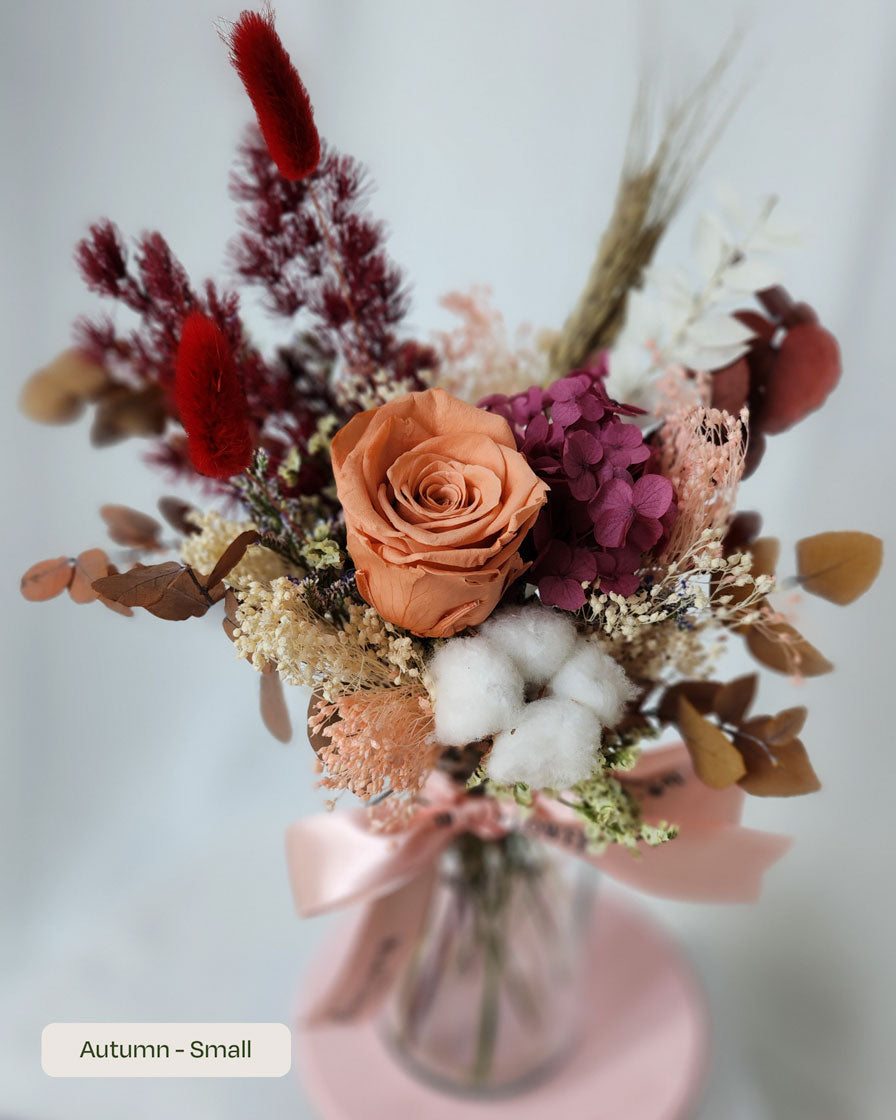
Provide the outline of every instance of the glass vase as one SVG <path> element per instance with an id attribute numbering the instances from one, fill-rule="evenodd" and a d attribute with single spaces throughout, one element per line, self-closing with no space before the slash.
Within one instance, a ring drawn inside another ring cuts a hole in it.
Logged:
<path id="1" fill-rule="evenodd" d="M 480 1096 L 497 1095 L 527 1088 L 554 1070 L 574 1048 L 580 1027 L 581 982 L 585 933 L 590 919 L 594 879 L 590 869 L 521 832 L 490 840 L 466 832 L 444 853 L 422 933 L 386 1008 L 381 1027 L 397 1059 L 414 1074 L 440 1089 Z"/>

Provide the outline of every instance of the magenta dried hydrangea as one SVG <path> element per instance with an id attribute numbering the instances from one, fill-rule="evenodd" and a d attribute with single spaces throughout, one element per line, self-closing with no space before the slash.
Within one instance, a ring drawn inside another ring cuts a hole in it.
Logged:
<path id="1" fill-rule="evenodd" d="M 512 397 L 496 394 L 483 399 L 479 406 L 504 417 L 512 427 L 518 447 L 536 473 L 551 485 L 548 500 L 532 534 L 533 564 L 530 574 L 544 603 L 574 612 L 585 604 L 584 585 L 595 584 L 602 590 L 631 596 L 639 587 L 638 569 L 643 566 L 645 554 L 662 546 L 677 513 L 672 482 L 650 470 L 651 453 L 638 426 L 625 419 L 643 411 L 614 401 L 605 392 L 606 363 L 572 372 L 545 389 L 534 387 Z"/>

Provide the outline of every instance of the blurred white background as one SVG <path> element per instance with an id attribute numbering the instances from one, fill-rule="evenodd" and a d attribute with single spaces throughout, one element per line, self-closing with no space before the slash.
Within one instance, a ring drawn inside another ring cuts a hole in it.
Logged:
<path id="1" fill-rule="evenodd" d="M 296 982 L 327 922 L 300 923 L 291 910 L 281 840 L 289 820 L 320 808 L 304 740 L 285 748 L 267 737 L 256 715 L 256 676 L 233 656 L 215 618 L 176 625 L 62 602 L 28 606 L 17 596 L 18 575 L 35 560 L 105 543 L 97 507 L 110 500 L 150 511 L 167 484 L 141 464 L 137 443 L 93 452 L 84 425 L 54 430 L 31 425 L 15 409 L 20 380 L 69 344 L 72 318 L 96 306 L 75 274 L 70 251 L 90 221 L 107 214 L 128 234 L 160 228 L 196 280 L 221 274 L 234 211 L 225 191 L 231 156 L 250 109 L 212 22 L 238 13 L 218 0 L 84 1 L 4 4 L 1 52 L 4 402 L 3 675 L 0 1113 L 10 1120 L 233 1120 L 314 1116 L 293 1076 L 280 1081 L 51 1081 L 39 1069 L 39 1032 L 48 1021 L 286 1021 Z M 694 216 L 712 202 L 713 178 L 735 181 L 749 199 L 774 190 L 807 229 L 807 247 L 784 262 L 793 294 L 814 304 L 842 342 L 847 373 L 827 408 L 772 444 L 760 471 L 744 486 L 742 506 L 760 508 L 787 550 L 799 536 L 829 528 L 865 528 L 893 541 L 893 298 L 896 291 L 896 169 L 892 117 L 896 80 L 896 15 L 886 0 L 772 0 L 751 5 L 715 0 L 653 5 L 587 2 L 293 0 L 280 5 L 278 27 L 311 92 L 321 133 L 371 166 L 378 187 L 373 206 L 392 228 L 391 250 L 414 283 L 413 325 L 423 333 L 446 322 L 436 303 L 441 292 L 487 281 L 511 324 L 559 325 L 579 291 L 614 194 L 637 77 L 646 54 L 661 89 L 679 91 L 710 63 L 735 26 L 748 29 L 731 88 L 746 78 L 750 87 L 660 258 L 687 261 Z M 882 1120 L 893 1115 L 893 941 L 891 676 L 893 565 L 888 562 L 876 590 L 847 611 L 819 601 L 799 605 L 803 630 L 840 668 L 794 694 L 788 681 L 765 679 L 759 707 L 808 702 L 807 742 L 825 789 L 809 799 L 749 802 L 747 823 L 796 836 L 796 849 L 769 875 L 762 901 L 752 908 L 650 904 L 682 941 L 710 993 L 717 1052 L 700 1120 Z M 261 337 L 281 337 L 253 312 Z M 299 726 L 305 697 L 292 696 Z"/>

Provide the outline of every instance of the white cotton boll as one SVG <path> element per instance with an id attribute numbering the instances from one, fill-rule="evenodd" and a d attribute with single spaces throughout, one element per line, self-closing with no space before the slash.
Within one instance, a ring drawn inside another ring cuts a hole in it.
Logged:
<path id="1" fill-rule="evenodd" d="M 515 727 L 505 731 L 496 737 L 485 764 L 489 776 L 495 781 L 506 784 L 522 782 L 534 789 L 566 789 L 589 776 L 594 768 L 596 750 L 600 743 L 601 729 L 599 718 L 589 709 L 567 700 L 544 698 L 527 705 Z"/>
<path id="2" fill-rule="evenodd" d="M 493 614 L 481 627 L 479 633 L 483 639 L 514 661 L 527 683 L 538 686 L 546 682 L 572 653 L 578 635 L 571 618 L 543 606 L 533 604 L 517 608 L 509 608 Z"/>
<path id="3" fill-rule="evenodd" d="M 524 681 L 518 669 L 509 658 L 478 637 L 450 640 L 437 651 L 428 666 L 435 690 L 435 733 L 437 741 L 447 746 L 462 746 L 493 734 L 513 725 L 524 706 Z"/>
<path id="4" fill-rule="evenodd" d="M 552 696 L 572 700 L 591 709 L 599 718 L 604 727 L 613 727 L 620 719 L 624 711 L 625 703 L 638 692 L 619 664 L 595 643 L 582 639 L 571 657 L 553 677 L 549 687 Z"/>

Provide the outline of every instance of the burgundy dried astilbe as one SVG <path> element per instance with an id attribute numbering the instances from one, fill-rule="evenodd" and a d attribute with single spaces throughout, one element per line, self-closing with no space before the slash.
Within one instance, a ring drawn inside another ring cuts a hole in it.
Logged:
<path id="1" fill-rule="evenodd" d="M 133 262 L 121 233 L 113 223 L 105 219 L 90 227 L 88 235 L 76 246 L 75 259 L 89 290 L 119 302 L 139 316 L 138 326 L 126 334 L 119 334 L 107 319 L 81 319 L 76 326 L 77 341 L 93 358 L 130 383 L 154 383 L 169 391 L 173 384 L 176 356 L 183 322 L 190 311 L 199 308 L 211 315 L 236 346 L 243 342 L 235 297 L 219 294 L 212 284 L 208 285 L 203 299 L 192 289 L 185 270 L 159 232 L 148 232 L 137 239 Z"/>
<path id="2" fill-rule="evenodd" d="M 354 370 L 392 369 L 401 348 L 396 331 L 406 313 L 408 301 L 399 268 L 386 256 L 384 227 L 365 213 L 367 178 L 359 162 L 325 145 L 319 167 L 303 182 L 293 182 L 281 176 L 258 130 L 252 127 L 241 146 L 238 165 L 230 183 L 233 196 L 245 204 L 238 213 L 243 230 L 230 246 L 236 272 L 245 283 L 264 288 L 267 306 L 276 314 L 290 318 L 303 311 L 308 315 L 314 336 L 334 357 L 338 355 Z"/>
<path id="3" fill-rule="evenodd" d="M 106 219 L 93 225 L 74 255 L 89 289 L 120 303 L 138 316 L 137 325 L 123 333 L 108 317 L 82 318 L 76 325 L 77 344 L 112 374 L 124 395 L 127 386 L 134 394 L 157 388 L 161 406 L 170 420 L 179 420 L 174 388 L 178 349 L 185 320 L 194 311 L 205 313 L 225 337 L 237 367 L 252 424 L 261 433 L 267 425 L 278 433 L 262 438 L 277 466 L 292 445 L 314 434 L 321 409 L 313 413 L 296 386 L 296 374 L 282 362 L 268 363 L 249 342 L 240 314 L 238 295 L 221 291 L 209 280 L 199 292 L 191 284 L 186 272 L 162 235 L 154 231 L 138 237 L 132 258 L 118 228 Z M 192 470 L 180 434 L 169 434 L 165 442 L 152 450 L 150 460 L 180 474 Z"/>

